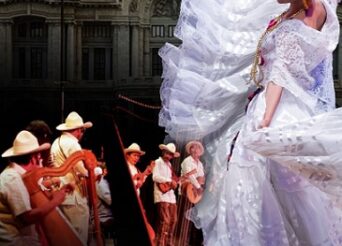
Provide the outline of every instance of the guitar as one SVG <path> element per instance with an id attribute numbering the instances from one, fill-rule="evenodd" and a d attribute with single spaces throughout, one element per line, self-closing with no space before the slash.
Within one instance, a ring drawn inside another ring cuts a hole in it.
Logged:
<path id="1" fill-rule="evenodd" d="M 203 188 L 202 188 L 205 183 L 205 177 L 197 177 L 196 179 L 201 186 L 198 190 L 191 182 L 188 182 L 184 183 L 184 186 L 182 190 L 183 190 L 187 197 L 189 201 L 193 204 L 194 204 L 198 203 L 201 199 L 203 195 Z"/>
<path id="2" fill-rule="evenodd" d="M 176 181 L 176 185 L 172 185 L 172 182 L 158 183 L 157 184 L 158 187 L 162 193 L 165 193 L 171 190 L 172 189 L 176 189 L 178 184 L 182 182 L 186 179 L 191 175 L 196 173 L 197 171 L 198 170 L 194 169 L 189 172 L 185 174 L 180 177 L 175 176 L 171 178 L 175 181 Z"/>
<path id="3" fill-rule="evenodd" d="M 153 171 L 154 166 L 155 168 L 155 161 L 151 161 L 150 163 L 143 172 L 138 173 L 133 176 L 133 180 L 136 180 L 137 182 L 137 186 L 139 187 L 136 187 L 137 189 L 141 187 L 145 180 L 147 176 L 149 176 Z"/>
<path id="4" fill-rule="evenodd" d="M 197 204 L 201 199 L 203 195 L 203 190 L 202 188 L 198 189 L 191 183 L 189 182 L 185 185 L 185 189 L 186 195 L 189 201 L 193 204 Z"/>

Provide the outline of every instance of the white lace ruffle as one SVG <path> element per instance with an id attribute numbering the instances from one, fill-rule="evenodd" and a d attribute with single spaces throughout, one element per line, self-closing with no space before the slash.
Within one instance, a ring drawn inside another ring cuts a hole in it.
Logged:
<path id="1" fill-rule="evenodd" d="M 250 66 L 255 52 L 257 40 L 270 19 L 282 12 L 287 7 L 277 4 L 275 0 L 258 1 L 212 0 L 183 0 L 179 20 L 175 32 L 176 36 L 182 40 L 182 44 L 179 48 L 167 43 L 159 52 L 163 60 L 163 83 L 160 91 L 163 108 L 160 113 L 160 119 L 159 123 L 173 139 L 182 142 L 195 138 L 200 139 L 222 127 L 226 122 L 227 118 L 239 118 L 243 115 L 247 101 L 247 91 L 252 84 L 248 84 Z"/>

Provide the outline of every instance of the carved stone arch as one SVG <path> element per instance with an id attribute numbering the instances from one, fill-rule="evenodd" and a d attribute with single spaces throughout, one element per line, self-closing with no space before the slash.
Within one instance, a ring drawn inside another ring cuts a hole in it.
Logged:
<path id="1" fill-rule="evenodd" d="M 145 19 L 150 20 L 151 16 L 151 14 L 152 8 L 154 4 L 157 0 L 143 0 L 139 1 L 141 2 L 141 11 L 143 16 L 141 16 Z"/>
<path id="2" fill-rule="evenodd" d="M 8 19 L 13 20 L 23 18 L 27 18 L 25 17 L 29 18 L 32 17 L 30 18 L 35 18 L 44 19 L 46 21 L 49 17 L 48 15 L 38 14 L 32 14 L 22 13 L 18 14 L 19 13 L 8 16 Z"/>
<path id="3" fill-rule="evenodd" d="M 178 16 L 180 8 L 180 0 L 155 0 L 150 13 L 152 17 L 169 17 L 174 18 Z"/>
<path id="4" fill-rule="evenodd" d="M 135 13 L 137 12 L 139 8 L 138 9 L 139 5 L 139 1 L 137 0 L 131 0 L 130 4 L 129 5 L 129 12 L 131 13 Z"/>
<path id="5" fill-rule="evenodd" d="M 142 10 L 141 10 L 143 14 L 143 18 L 150 19 L 151 17 L 158 16 L 177 18 L 179 14 L 181 0 L 142 0 L 141 3 Z"/>

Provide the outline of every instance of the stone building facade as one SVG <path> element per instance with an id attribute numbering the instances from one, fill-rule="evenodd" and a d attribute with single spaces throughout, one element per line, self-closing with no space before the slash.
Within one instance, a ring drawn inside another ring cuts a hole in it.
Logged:
<path id="1" fill-rule="evenodd" d="M 71 110 L 77 110 L 89 115 L 103 105 L 111 105 L 116 99 L 116 95 L 121 94 L 156 105 L 160 104 L 159 91 L 161 80 L 162 65 L 157 50 L 166 42 L 177 44 L 181 42 L 172 35 L 177 21 L 180 5 L 180 0 L 36 0 L 29 1 L 23 0 L 0 0 L 0 113 L 15 120 L 38 117 L 46 119 L 53 124 Z M 335 51 L 334 75 L 336 80 L 337 104 L 342 106 L 342 46 Z M 342 19 L 342 6 L 338 11 L 340 19 Z M 12 122 L 0 127 L 13 127 Z"/>
<path id="2" fill-rule="evenodd" d="M 0 72 L 1 86 L 10 87 L 56 87 L 59 81 L 63 81 L 73 87 L 84 87 L 109 88 L 132 85 L 153 85 L 158 86 L 160 82 L 161 67 L 157 52 L 164 42 L 178 43 L 173 36 L 173 30 L 176 23 L 179 10 L 179 1 L 153 0 L 132 1 L 112 0 L 97 1 L 83 0 L 65 0 L 62 9 L 60 0 L 38 0 L 34 1 L 6 0 L 0 0 L 0 52 L 2 56 L 0 60 Z"/>

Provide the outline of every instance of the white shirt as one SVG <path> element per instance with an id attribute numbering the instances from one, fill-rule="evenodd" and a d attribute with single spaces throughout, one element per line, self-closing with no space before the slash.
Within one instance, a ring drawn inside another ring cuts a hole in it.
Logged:
<path id="1" fill-rule="evenodd" d="M 112 213 L 110 209 L 110 204 L 111 206 L 112 200 L 109 185 L 107 180 L 102 177 L 100 181 L 96 181 L 96 190 L 98 197 L 98 201 L 97 205 L 99 218 L 101 222 L 105 222 L 109 219 L 113 218 Z"/>
<path id="2" fill-rule="evenodd" d="M 71 155 L 77 151 L 82 150 L 82 148 L 79 143 L 77 138 L 71 134 L 67 132 L 63 132 L 60 137 L 56 139 L 53 143 L 51 147 L 50 154 L 51 152 L 52 165 L 55 167 L 59 167 L 63 165 L 66 159 Z M 86 198 L 82 197 L 77 185 L 75 190 L 72 194 L 68 194 L 62 204 L 65 205 L 74 205 L 78 203 L 84 204 L 87 203 Z M 75 165 L 75 170 L 83 175 L 87 176 L 87 172 L 82 161 L 81 161 Z M 69 173 L 61 179 L 62 184 L 72 183 L 76 181 L 72 173 Z"/>
<path id="3" fill-rule="evenodd" d="M 139 173 L 139 172 L 135 165 L 131 164 L 128 161 L 127 164 L 129 168 L 131 175 L 134 185 L 135 188 L 138 182 L 136 179 L 133 179 L 134 176 Z M 138 189 L 136 189 L 138 195 L 140 196 L 140 188 Z"/>
<path id="4" fill-rule="evenodd" d="M 0 175 L 0 244 L 13 245 L 40 245 L 37 233 L 34 225 L 23 226 L 23 224 L 18 220 L 17 216 L 31 210 L 30 197 L 21 177 L 26 171 L 20 166 L 12 162 Z"/>
<path id="5" fill-rule="evenodd" d="M 176 199 L 174 190 L 172 189 L 165 193 L 162 193 L 159 188 L 157 184 L 157 183 L 161 183 L 172 182 L 172 177 L 171 164 L 170 162 L 166 163 L 160 156 L 155 162 L 155 166 L 153 170 L 153 174 L 152 178 L 155 183 L 154 184 L 154 201 L 155 203 L 162 202 L 172 203 L 176 203 Z"/>
<path id="6" fill-rule="evenodd" d="M 197 179 L 199 177 L 204 177 L 204 172 L 203 165 L 201 161 L 196 162 L 190 154 L 187 158 L 185 158 L 181 164 L 181 175 L 183 175 L 195 169 L 196 171 L 197 172 L 193 174 L 188 177 L 188 179 L 197 189 L 201 187 Z"/>

